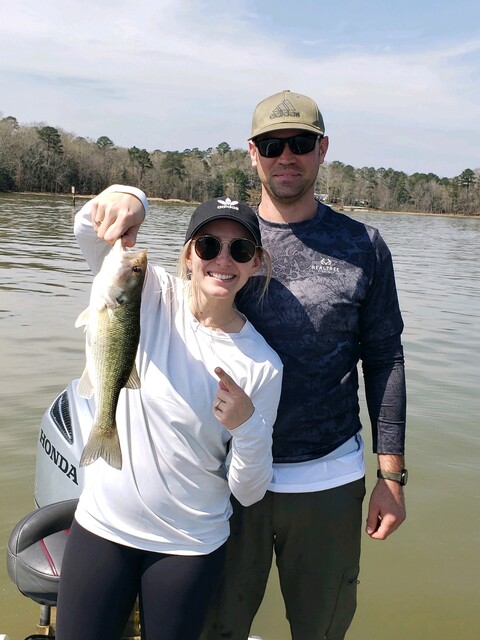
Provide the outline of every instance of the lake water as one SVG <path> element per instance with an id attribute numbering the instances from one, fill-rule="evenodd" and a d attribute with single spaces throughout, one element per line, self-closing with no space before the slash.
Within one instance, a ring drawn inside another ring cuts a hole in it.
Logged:
<path id="1" fill-rule="evenodd" d="M 347 636 L 348 640 L 439 640 L 480 638 L 480 431 L 480 219 L 385 214 L 351 213 L 355 217 L 379 228 L 393 253 L 401 305 L 406 326 L 404 336 L 407 367 L 408 402 L 407 464 L 411 476 L 406 490 L 408 517 L 403 526 L 386 542 L 374 542 L 364 535 L 357 615 Z M 33 508 L 35 454 L 39 424 L 44 411 L 69 380 L 80 376 L 84 362 L 83 332 L 73 327 L 76 316 L 86 305 L 92 278 L 78 251 L 71 229 L 74 211 L 71 199 L 0 194 L 0 557 L 0 632 L 19 640 L 34 632 L 39 608 L 20 594 L 9 580 L 4 559 L 7 539 L 15 523 Z M 148 247 L 150 260 L 172 268 L 192 207 L 154 204 L 137 243 Z M 265 600 L 251 631 L 265 640 L 290 640 L 277 580 L 273 573 Z M 375 484 L 375 456 L 367 455 L 367 492 Z M 363 433 L 370 449 L 369 427 Z"/>

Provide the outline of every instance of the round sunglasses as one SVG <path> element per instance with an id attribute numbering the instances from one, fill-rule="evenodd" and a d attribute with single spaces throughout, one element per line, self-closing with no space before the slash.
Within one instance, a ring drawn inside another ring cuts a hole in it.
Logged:
<path id="1" fill-rule="evenodd" d="M 257 247 L 253 241 L 243 238 L 239 238 L 228 241 L 221 241 L 218 237 L 211 235 L 204 235 L 192 240 L 197 256 L 203 260 L 212 260 L 218 256 L 221 252 L 224 244 L 228 245 L 229 254 L 235 262 L 242 263 L 249 262 L 255 255 Z"/>
<path id="2" fill-rule="evenodd" d="M 259 152 L 262 157 L 271 158 L 279 157 L 283 153 L 286 143 L 295 155 L 301 155 L 309 153 L 314 149 L 316 142 L 323 136 L 304 134 L 300 134 L 285 138 L 268 138 L 254 141 Z"/>

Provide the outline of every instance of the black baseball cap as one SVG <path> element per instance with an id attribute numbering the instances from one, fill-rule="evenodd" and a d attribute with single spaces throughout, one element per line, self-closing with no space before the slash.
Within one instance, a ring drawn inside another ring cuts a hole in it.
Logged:
<path id="1" fill-rule="evenodd" d="M 228 197 L 223 197 L 204 202 L 196 208 L 190 220 L 185 237 L 185 244 L 193 237 L 202 226 L 211 221 L 219 219 L 226 219 L 238 222 L 244 226 L 252 235 L 257 246 L 262 247 L 259 224 L 257 215 L 248 205 Z"/>

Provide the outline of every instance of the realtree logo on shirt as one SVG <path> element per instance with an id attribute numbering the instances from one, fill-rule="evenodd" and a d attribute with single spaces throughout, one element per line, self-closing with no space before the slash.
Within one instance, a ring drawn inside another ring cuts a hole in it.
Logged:
<path id="1" fill-rule="evenodd" d="M 333 262 L 330 258 L 323 258 L 319 261 L 315 261 L 311 266 L 311 269 L 319 272 L 328 274 L 329 273 L 337 273 L 341 271 Z"/>

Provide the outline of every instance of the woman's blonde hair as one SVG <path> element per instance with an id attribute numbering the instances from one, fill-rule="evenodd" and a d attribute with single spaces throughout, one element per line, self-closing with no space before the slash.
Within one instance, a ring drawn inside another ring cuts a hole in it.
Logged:
<path id="1" fill-rule="evenodd" d="M 271 279 L 272 271 L 272 264 L 271 257 L 267 250 L 262 247 L 256 246 L 256 255 L 260 258 L 261 264 L 259 269 L 265 277 L 263 282 L 263 286 L 258 285 L 255 289 L 256 293 L 258 288 L 258 302 L 262 301 L 267 293 L 268 287 Z M 180 278 L 186 282 L 191 281 L 191 273 L 187 266 L 187 262 L 192 246 L 192 238 L 184 246 L 182 251 L 179 256 L 177 263 L 177 273 Z M 253 277 L 252 275 L 249 280 Z"/>

